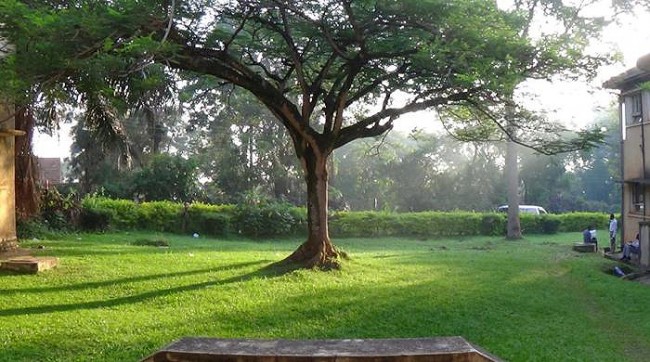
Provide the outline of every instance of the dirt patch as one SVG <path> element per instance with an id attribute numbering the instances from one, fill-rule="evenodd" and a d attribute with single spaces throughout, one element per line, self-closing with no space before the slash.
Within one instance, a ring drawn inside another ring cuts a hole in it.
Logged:
<path id="1" fill-rule="evenodd" d="M 646 273 L 632 280 L 643 284 L 650 285 L 650 274 L 648 273 Z"/>
<path id="2" fill-rule="evenodd" d="M 170 246 L 168 241 L 164 239 L 139 239 L 131 243 L 131 245 L 142 246 L 164 247 L 168 247 Z"/>
<path id="3" fill-rule="evenodd" d="M 494 245 L 492 242 L 488 241 L 483 245 L 470 247 L 470 249 L 475 250 L 484 251 L 488 251 L 494 249 Z"/>
<path id="4" fill-rule="evenodd" d="M 636 282 L 648 285 L 650 285 L 650 272 L 646 271 L 640 270 L 629 265 L 623 264 L 617 264 L 619 265 L 605 267 L 602 271 L 608 274 L 624 280 Z"/>

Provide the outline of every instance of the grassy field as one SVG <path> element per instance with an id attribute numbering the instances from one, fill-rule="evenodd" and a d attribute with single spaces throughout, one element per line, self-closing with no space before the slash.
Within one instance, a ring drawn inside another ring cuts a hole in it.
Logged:
<path id="1" fill-rule="evenodd" d="M 312 339 L 317 338 L 368 338 L 461 336 L 508 361 L 647 361 L 650 357 L 650 286 L 624 281 L 605 272 L 616 264 L 594 254 L 578 254 L 570 251 L 570 243 L 581 238 L 576 234 L 534 236 L 515 242 L 486 237 L 428 240 L 402 239 L 344 239 L 335 242 L 351 255 L 341 271 L 327 272 L 301 270 L 283 274 L 271 273 L 264 267 L 283 258 L 299 244 L 300 240 L 235 241 L 134 233 L 117 233 L 101 235 L 73 235 L 56 239 L 24 242 L 23 247 L 46 246 L 35 254 L 59 257 L 59 268 L 36 275 L 0 274 L 0 361 L 137 361 L 182 336 Z M 132 245 L 141 238 L 169 240 L 170 248 Z"/>

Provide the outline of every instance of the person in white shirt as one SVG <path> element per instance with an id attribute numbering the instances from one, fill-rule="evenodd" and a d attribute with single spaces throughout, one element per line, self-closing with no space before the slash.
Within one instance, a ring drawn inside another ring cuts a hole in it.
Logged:
<path id="1" fill-rule="evenodd" d="M 615 214 L 610 214 L 609 230 L 610 242 L 610 252 L 613 253 L 616 251 L 616 242 L 617 226 L 617 221 L 614 215 Z M 623 246 L 620 247 L 623 248 Z"/>

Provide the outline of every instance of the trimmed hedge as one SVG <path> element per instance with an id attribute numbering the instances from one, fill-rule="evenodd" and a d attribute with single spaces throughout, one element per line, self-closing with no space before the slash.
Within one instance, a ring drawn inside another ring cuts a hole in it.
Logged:
<path id="1" fill-rule="evenodd" d="M 306 209 L 283 203 L 266 202 L 258 204 L 224 205 L 213 205 L 193 203 L 186 208 L 183 204 L 166 201 L 135 203 L 128 200 L 116 200 L 100 197 L 88 197 L 83 200 L 80 225 L 84 230 L 96 231 L 109 229 L 126 230 L 137 229 L 188 234 L 196 233 L 214 236 L 225 236 L 235 233 L 251 237 L 267 237 L 305 234 L 307 229 Z M 507 217 L 502 213 L 441 212 L 396 213 L 363 211 L 359 212 L 336 212 L 331 214 L 329 225 L 330 234 L 335 237 L 413 236 L 418 237 L 481 235 L 505 236 Z M 575 213 L 542 215 L 520 214 L 523 234 L 550 234 L 560 232 L 580 232 L 590 225 L 602 230 L 608 230 L 608 214 L 581 212 Z"/>

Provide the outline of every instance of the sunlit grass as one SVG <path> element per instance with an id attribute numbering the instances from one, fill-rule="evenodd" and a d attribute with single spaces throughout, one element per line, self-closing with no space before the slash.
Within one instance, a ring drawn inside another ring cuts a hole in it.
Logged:
<path id="1" fill-rule="evenodd" d="M 279 274 L 264 268 L 288 255 L 301 240 L 269 240 L 261 241 L 198 239 L 160 234 L 116 233 L 103 235 L 74 235 L 55 240 L 29 241 L 22 246 L 44 245 L 46 249 L 33 249 L 36 254 L 59 257 L 59 268 L 36 275 L 0 274 L 0 361 L 134 361 L 183 336 L 206 336 L 236 338 L 368 338 L 461 336 L 504 359 L 512 361 L 644 361 L 650 354 L 650 318 L 646 302 L 650 300 L 650 286 L 623 281 L 603 272 L 616 264 L 593 254 L 572 253 L 570 245 L 579 235 L 536 236 L 514 242 L 487 237 L 428 240 L 383 238 L 379 239 L 344 239 L 335 242 L 352 256 L 340 271 L 324 272 L 302 270 Z M 169 241 L 169 248 L 132 245 L 142 239 Z"/>

